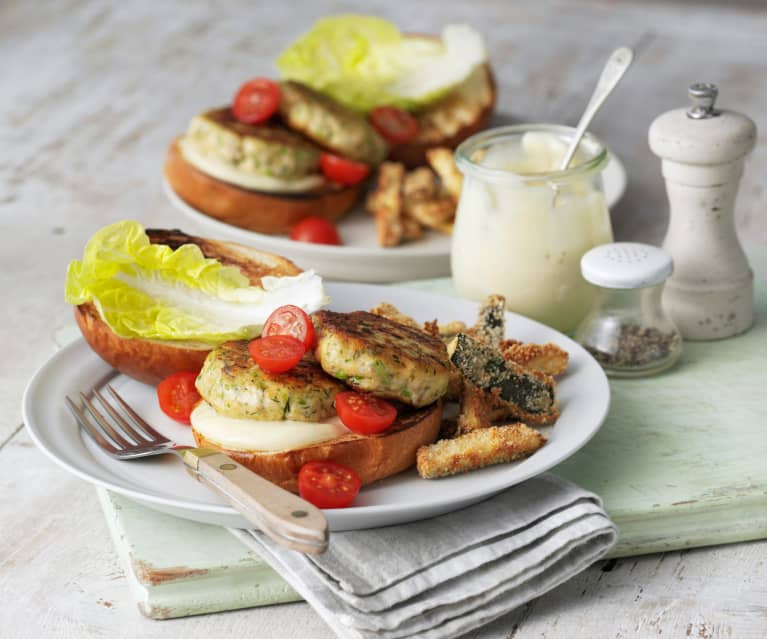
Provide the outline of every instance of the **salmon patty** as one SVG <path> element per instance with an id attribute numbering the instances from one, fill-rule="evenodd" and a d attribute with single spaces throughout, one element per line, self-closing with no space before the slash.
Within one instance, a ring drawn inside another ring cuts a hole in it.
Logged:
<path id="1" fill-rule="evenodd" d="M 379 397 L 392 399 L 416 407 L 426 406 L 444 395 L 448 384 L 450 368 L 446 347 L 441 340 L 418 329 L 409 327 L 381 316 L 362 311 L 343 313 L 320 311 L 313 316 L 318 333 L 318 340 L 315 355 L 323 369 L 329 374 L 356 389 L 370 392 Z"/>
<path id="2" fill-rule="evenodd" d="M 248 350 L 248 340 L 225 342 L 209 353 L 196 380 L 196 386 L 203 399 L 213 406 L 217 413 L 230 417 L 263 420 L 276 420 L 318 421 L 335 415 L 334 400 L 336 394 L 344 389 L 343 385 L 326 374 L 315 361 L 305 356 L 293 369 L 284 373 L 274 374 L 263 371 L 253 360 Z"/>

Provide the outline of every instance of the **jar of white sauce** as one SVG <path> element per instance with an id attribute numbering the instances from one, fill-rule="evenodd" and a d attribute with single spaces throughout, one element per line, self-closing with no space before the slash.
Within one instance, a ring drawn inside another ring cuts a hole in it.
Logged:
<path id="1" fill-rule="evenodd" d="M 577 154 L 566 171 L 557 170 L 574 130 L 570 127 L 551 125 L 519 125 L 487 130 L 466 140 L 456 151 L 456 162 L 464 177 L 452 239 L 451 264 L 455 288 L 461 296 L 478 301 L 491 294 L 504 294 L 509 310 L 540 321 L 563 332 L 572 331 L 590 310 L 595 299 L 595 288 L 583 279 L 580 270 L 580 258 L 592 247 L 613 241 L 609 213 L 602 188 L 601 173 L 609 161 L 607 151 L 593 135 L 586 134 L 579 145 Z"/>

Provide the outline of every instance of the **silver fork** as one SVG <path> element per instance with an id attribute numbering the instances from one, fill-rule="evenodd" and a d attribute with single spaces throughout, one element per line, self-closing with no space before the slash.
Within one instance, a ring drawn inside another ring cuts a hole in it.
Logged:
<path id="1" fill-rule="evenodd" d="M 328 536 L 327 522 L 322 512 L 310 503 L 266 480 L 220 452 L 210 449 L 181 446 L 169 440 L 154 429 L 130 407 L 110 384 L 105 385 L 115 403 L 109 402 L 99 388 L 94 388 L 88 393 L 80 393 L 81 405 L 66 396 L 66 403 L 76 420 L 95 443 L 109 455 L 120 460 L 128 460 L 168 453 L 178 454 L 188 469 L 199 479 L 217 491 L 236 509 L 263 532 L 280 544 L 305 553 L 318 554 L 327 550 Z M 102 410 L 97 407 L 94 398 L 98 400 Z"/>

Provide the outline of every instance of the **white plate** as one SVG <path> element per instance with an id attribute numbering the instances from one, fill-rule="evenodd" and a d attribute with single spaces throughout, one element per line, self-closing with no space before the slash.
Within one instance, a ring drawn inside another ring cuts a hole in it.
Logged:
<path id="1" fill-rule="evenodd" d="M 385 248 L 378 246 L 373 222 L 369 213 L 358 207 L 337 223 L 345 245 L 339 247 L 291 241 L 285 236 L 263 234 L 233 226 L 209 216 L 190 206 L 176 194 L 164 178 L 163 189 L 173 206 L 208 237 L 234 241 L 285 256 L 303 268 L 312 268 L 327 279 L 363 282 L 394 282 L 450 275 L 450 256 L 451 236 L 432 231 L 427 232 L 422 239 L 395 247 Z M 603 173 L 605 198 L 610 208 L 621 198 L 626 186 L 626 172 L 620 160 L 611 153 L 609 162 Z"/>
<path id="2" fill-rule="evenodd" d="M 507 317 L 508 335 L 524 341 L 557 343 L 570 353 L 570 366 L 556 389 L 562 415 L 554 426 L 542 429 L 550 439 L 545 446 L 528 459 L 439 480 L 422 480 L 413 469 L 363 489 L 352 508 L 325 511 L 332 530 L 348 530 L 383 526 L 431 517 L 469 505 L 551 468 L 583 447 L 601 426 L 609 406 L 609 386 L 602 370 L 589 354 L 569 338 L 537 322 L 509 313 Z M 234 510 L 185 472 L 182 462 L 172 454 L 135 461 L 117 461 L 104 454 L 80 430 L 64 405 L 64 397 L 89 388 L 111 372 L 109 367 L 80 339 L 55 354 L 36 374 L 27 386 L 23 401 L 24 421 L 35 443 L 58 464 L 83 479 L 129 497 L 162 511 L 201 522 L 234 527 L 247 527 L 247 522 Z M 433 319 L 475 322 L 477 304 L 409 289 L 355 284 L 327 284 L 332 309 L 347 311 L 369 308 L 382 301 L 388 301 L 422 321 Z M 164 416 L 157 405 L 154 388 L 119 375 L 113 382 L 129 402 L 164 435 L 178 443 L 193 445 L 190 430 Z"/>

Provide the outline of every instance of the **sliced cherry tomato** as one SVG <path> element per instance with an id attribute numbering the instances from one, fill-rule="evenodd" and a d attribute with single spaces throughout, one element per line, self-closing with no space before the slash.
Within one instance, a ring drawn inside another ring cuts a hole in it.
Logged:
<path id="1" fill-rule="evenodd" d="M 303 342 L 290 335 L 272 335 L 267 337 L 256 338 L 249 343 L 248 348 L 252 358 L 261 369 L 270 373 L 281 373 L 292 369 L 301 359 L 306 351 Z"/>
<path id="2" fill-rule="evenodd" d="M 416 138 L 419 132 L 419 124 L 417 119 L 413 115 L 406 111 L 394 106 L 382 106 L 374 108 L 371 112 L 369 116 L 371 124 L 386 140 L 392 144 L 404 144 Z"/>
<path id="3" fill-rule="evenodd" d="M 307 217 L 297 223 L 292 229 L 290 234 L 290 238 L 296 241 L 300 241 L 320 244 L 339 245 L 343 244 L 335 224 L 323 218 L 315 217 Z"/>
<path id="4" fill-rule="evenodd" d="M 301 497 L 319 508 L 340 508 L 349 506 L 353 501 L 358 493 L 361 486 L 361 480 L 354 470 L 330 461 L 312 461 L 302 465 L 298 475 L 298 489 Z"/>
<path id="5" fill-rule="evenodd" d="M 199 373 L 191 371 L 182 371 L 173 374 L 161 381 L 157 388 L 157 394 L 160 407 L 164 413 L 175 420 L 185 424 L 190 424 L 190 415 L 196 404 L 200 401 L 201 397 L 195 386 L 195 381 Z"/>
<path id="6" fill-rule="evenodd" d="M 320 167 L 324 175 L 329 179 L 340 184 L 350 186 L 360 182 L 370 173 L 370 166 L 364 163 L 358 162 L 336 155 L 328 153 L 322 153 L 320 156 Z"/>
<path id="7" fill-rule="evenodd" d="M 384 431 L 394 422 L 397 416 L 396 408 L 387 401 L 366 394 L 350 391 L 346 391 L 336 394 L 335 403 L 338 415 L 345 426 L 356 433 L 368 435 Z"/>
<path id="8" fill-rule="evenodd" d="M 243 84 L 237 92 L 232 105 L 233 114 L 239 121 L 250 124 L 256 124 L 264 122 L 270 118 L 277 110 L 280 98 L 280 89 L 278 83 L 266 78 L 255 78 Z"/>
<path id="9" fill-rule="evenodd" d="M 266 337 L 274 335 L 289 335 L 301 341 L 307 351 L 313 348 L 316 342 L 316 338 L 314 326 L 308 314 L 299 307 L 292 305 L 285 305 L 278 308 L 270 314 L 263 327 L 261 337 Z"/>

